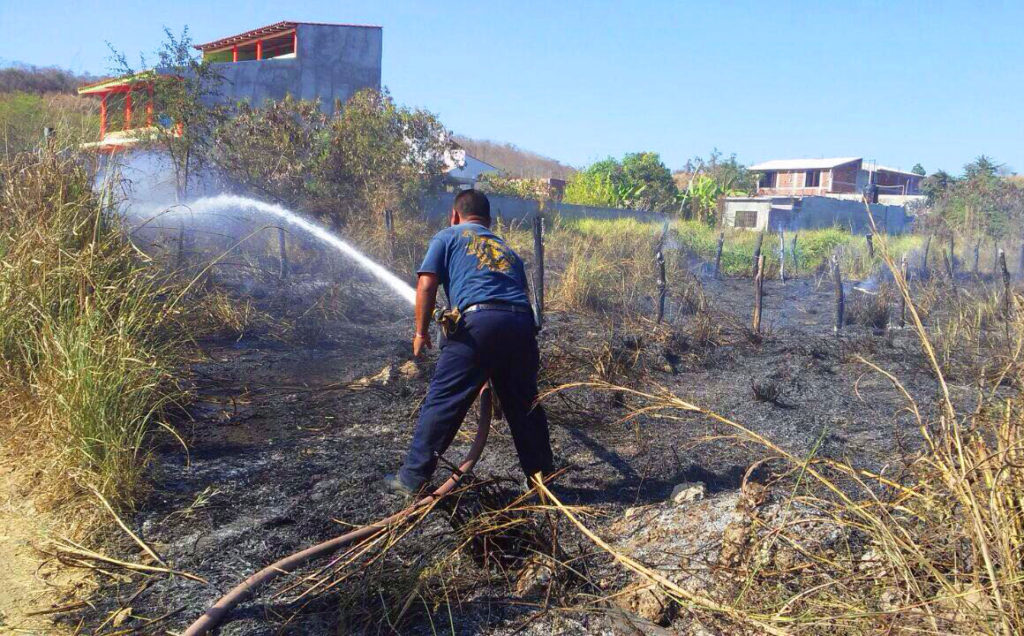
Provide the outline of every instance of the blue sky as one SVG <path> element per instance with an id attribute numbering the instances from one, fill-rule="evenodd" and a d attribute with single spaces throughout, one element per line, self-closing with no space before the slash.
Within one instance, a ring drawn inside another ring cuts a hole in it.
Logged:
<path id="1" fill-rule="evenodd" d="M 101 73 L 109 68 L 107 40 L 131 56 L 157 49 L 165 25 L 177 31 L 186 23 L 199 43 L 284 19 L 376 24 L 384 27 L 383 81 L 399 102 L 435 111 L 450 129 L 472 136 L 507 141 L 575 165 L 632 151 L 654 150 L 673 168 L 716 147 L 747 162 L 790 157 L 858 156 L 906 169 L 920 161 L 927 169 L 956 171 L 981 152 L 1024 172 L 1024 3 L 1018 2 L 719 2 L 561 2 L 554 0 L 416 2 L 307 0 L 302 3 L 96 0 L 34 2 L 0 0 L 0 60 L 66 67 L 79 72 Z"/>

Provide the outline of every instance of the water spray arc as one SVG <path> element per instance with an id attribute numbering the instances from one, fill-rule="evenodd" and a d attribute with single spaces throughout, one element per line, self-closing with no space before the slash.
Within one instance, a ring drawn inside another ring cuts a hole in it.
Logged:
<path id="1" fill-rule="evenodd" d="M 403 300 L 411 305 L 415 305 L 415 289 L 384 267 L 374 261 L 350 244 L 324 228 L 292 212 L 281 206 L 238 195 L 223 194 L 194 200 L 188 206 L 194 213 L 210 213 L 234 208 L 252 210 L 274 216 L 293 226 L 298 228 L 327 244 L 353 259 L 357 264 L 390 289 Z"/>

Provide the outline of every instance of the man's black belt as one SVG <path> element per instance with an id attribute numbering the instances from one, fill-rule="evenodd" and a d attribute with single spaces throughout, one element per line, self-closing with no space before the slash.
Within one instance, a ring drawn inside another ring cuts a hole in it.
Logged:
<path id="1" fill-rule="evenodd" d="M 506 303 L 489 303 L 486 302 L 473 304 L 460 312 L 463 314 L 484 310 L 496 310 L 517 313 L 532 313 L 532 309 L 528 306 L 518 305 Z"/>

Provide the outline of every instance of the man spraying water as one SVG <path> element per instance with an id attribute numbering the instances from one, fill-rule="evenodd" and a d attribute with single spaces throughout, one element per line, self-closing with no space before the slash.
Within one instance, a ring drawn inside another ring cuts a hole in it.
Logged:
<path id="1" fill-rule="evenodd" d="M 504 410 L 521 466 L 528 478 L 538 472 L 549 473 L 553 467 L 547 419 L 542 406 L 536 405 L 539 356 L 535 325 L 528 297 L 526 276 L 522 260 L 503 240 L 490 231 L 490 203 L 485 195 L 473 189 L 457 194 L 450 217 L 450 227 L 438 232 L 431 240 L 418 274 L 415 308 L 415 333 L 412 353 L 417 357 L 433 346 L 428 332 L 439 284 L 443 285 L 453 309 L 444 324 L 446 335 L 405 462 L 397 474 L 386 476 L 385 487 L 408 497 L 428 483 L 442 453 L 450 446 L 467 412 L 483 385 L 490 379 Z"/>

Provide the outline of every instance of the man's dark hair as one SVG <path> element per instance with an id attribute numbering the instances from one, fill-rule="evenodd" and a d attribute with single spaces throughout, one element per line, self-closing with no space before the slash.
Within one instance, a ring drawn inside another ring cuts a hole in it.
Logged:
<path id="1" fill-rule="evenodd" d="M 455 198 L 453 207 L 458 213 L 461 218 L 478 218 L 490 220 L 490 206 L 488 198 L 482 192 L 472 189 L 467 189 L 459 193 Z"/>

